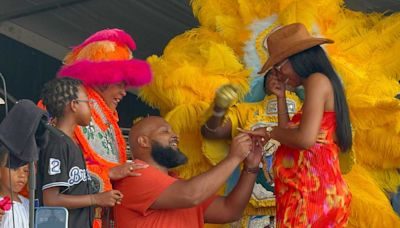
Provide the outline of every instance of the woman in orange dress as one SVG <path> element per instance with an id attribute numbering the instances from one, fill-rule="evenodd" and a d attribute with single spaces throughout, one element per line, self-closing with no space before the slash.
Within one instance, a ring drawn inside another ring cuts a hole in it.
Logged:
<path id="1" fill-rule="evenodd" d="M 273 76 L 269 78 L 268 83 L 269 89 L 277 96 L 279 126 L 274 128 L 270 127 L 256 130 L 253 134 L 262 137 L 259 141 L 264 142 L 280 141 L 281 145 L 275 155 L 274 166 L 275 190 L 277 199 L 277 227 L 344 227 L 348 220 L 351 195 L 347 186 L 342 177 L 338 159 L 338 153 L 349 151 L 352 145 L 352 138 L 348 107 L 341 82 L 324 51 L 319 45 L 334 42 L 328 39 L 316 38 L 311 36 L 302 24 L 296 23 L 282 27 L 274 32 L 267 38 L 268 50 L 270 57 L 264 65 L 261 72 L 272 70 Z M 289 120 L 285 99 L 285 88 L 287 84 L 294 87 L 302 85 L 305 90 L 305 98 L 302 110 Z"/>

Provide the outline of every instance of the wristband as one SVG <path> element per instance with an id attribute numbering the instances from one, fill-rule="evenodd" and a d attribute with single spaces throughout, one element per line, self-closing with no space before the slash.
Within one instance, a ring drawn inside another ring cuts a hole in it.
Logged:
<path id="1" fill-rule="evenodd" d="M 244 166 L 244 171 L 247 173 L 257 174 L 259 171 L 259 167 L 250 168 L 246 166 Z"/>
<path id="2" fill-rule="evenodd" d="M 90 196 L 90 206 L 96 206 L 94 205 L 93 194 L 88 195 Z"/>
<path id="3" fill-rule="evenodd" d="M 217 112 L 214 110 L 213 111 L 213 116 L 218 117 L 223 117 L 225 115 L 225 111 L 221 111 Z"/>
<path id="4" fill-rule="evenodd" d="M 204 126 L 208 131 L 212 132 L 216 132 L 218 127 L 217 127 L 213 129 L 208 126 L 206 122 L 204 125 Z"/>

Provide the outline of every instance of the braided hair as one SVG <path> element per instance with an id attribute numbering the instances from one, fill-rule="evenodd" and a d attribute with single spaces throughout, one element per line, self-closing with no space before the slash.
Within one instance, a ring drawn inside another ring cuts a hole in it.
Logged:
<path id="1" fill-rule="evenodd" d="M 83 83 L 79 80 L 66 77 L 61 78 L 57 78 L 50 81 L 45 84 L 41 92 L 41 97 L 44 106 L 45 106 L 51 117 L 55 118 L 59 118 L 63 116 L 64 110 L 68 103 L 78 98 L 78 89 Z"/>

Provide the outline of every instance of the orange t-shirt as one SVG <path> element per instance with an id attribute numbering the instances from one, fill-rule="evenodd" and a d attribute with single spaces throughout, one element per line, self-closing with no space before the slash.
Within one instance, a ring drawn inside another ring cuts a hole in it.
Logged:
<path id="1" fill-rule="evenodd" d="M 154 167 L 150 166 L 148 168 L 137 170 L 137 172 L 143 174 L 138 177 L 128 177 L 114 183 L 114 189 L 119 190 L 124 196 L 121 205 L 117 205 L 114 210 L 115 212 L 115 228 L 136 227 L 164 227 L 185 228 L 190 227 L 192 228 L 204 226 L 204 214 L 206 210 L 216 197 L 215 196 L 211 197 L 197 207 L 180 209 L 165 209 L 159 210 L 151 209 L 150 207 L 157 199 L 161 193 L 167 189 L 170 185 L 174 183 L 177 179 L 166 174 Z M 145 163 L 139 160 L 135 160 L 136 163 Z"/>

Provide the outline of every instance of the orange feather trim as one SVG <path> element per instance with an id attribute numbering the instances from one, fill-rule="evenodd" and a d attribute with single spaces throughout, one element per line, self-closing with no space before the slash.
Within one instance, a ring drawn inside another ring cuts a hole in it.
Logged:
<path id="1" fill-rule="evenodd" d="M 105 190 L 110 190 L 112 187 L 108 175 L 108 170 L 113 167 L 117 166 L 126 162 L 126 144 L 121 131 L 118 125 L 118 116 L 116 112 L 112 112 L 105 103 L 98 93 L 89 87 L 85 87 L 89 99 L 93 99 L 98 104 L 104 115 L 109 124 L 113 127 L 115 136 L 116 138 L 118 151 L 120 162 L 116 163 L 108 161 L 101 157 L 90 145 L 80 127 L 77 127 L 74 132 L 76 138 L 82 149 L 87 162 L 91 162 L 95 164 L 88 165 L 89 170 L 95 173 L 100 176 L 103 180 Z M 108 128 L 107 124 L 102 120 L 99 113 L 93 108 L 91 108 L 92 120 L 102 131 L 106 131 Z"/>
<path id="2" fill-rule="evenodd" d="M 73 63 L 76 61 L 85 60 L 89 60 L 95 62 L 106 61 L 127 60 L 132 59 L 132 54 L 129 48 L 126 46 L 119 45 L 114 42 L 110 41 L 100 41 L 89 44 L 81 49 L 76 50 L 66 57 L 65 62 L 68 65 Z"/>
<path id="3" fill-rule="evenodd" d="M 85 87 L 87 94 L 89 98 L 95 100 L 103 112 L 108 122 L 113 126 L 118 146 L 119 152 L 120 164 L 125 163 L 127 159 L 126 154 L 126 143 L 118 124 L 119 118 L 118 119 L 118 114 L 115 110 L 115 112 L 111 111 L 99 94 L 96 91 L 89 87 Z M 107 124 L 103 122 L 103 121 L 100 116 L 96 111 L 95 109 L 91 108 L 92 118 L 97 125 L 104 131 L 107 129 Z"/>
<path id="4" fill-rule="evenodd" d="M 100 182 L 101 180 L 100 186 L 100 190 L 98 191 L 102 192 L 112 190 L 112 186 L 111 182 L 109 178 L 109 168 L 104 167 L 98 164 L 88 164 L 87 167 L 92 177 L 99 179 Z"/>

